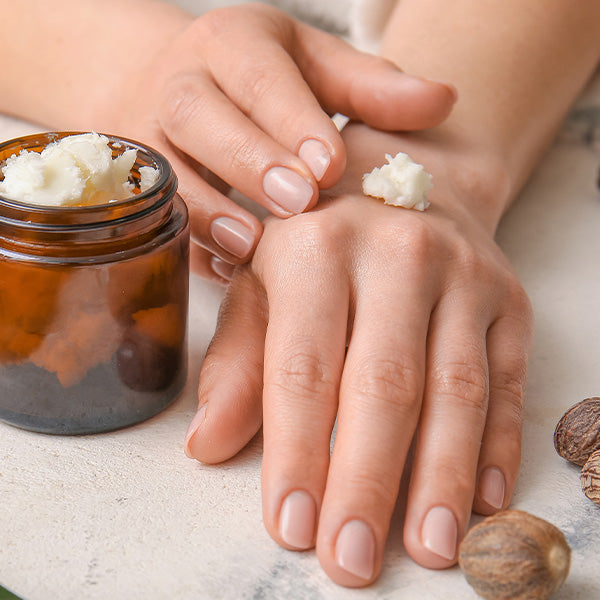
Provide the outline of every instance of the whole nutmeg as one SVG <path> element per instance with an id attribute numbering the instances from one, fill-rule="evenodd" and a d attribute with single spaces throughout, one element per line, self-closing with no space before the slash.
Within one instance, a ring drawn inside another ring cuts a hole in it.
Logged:
<path id="1" fill-rule="evenodd" d="M 600 449 L 600 397 L 591 397 L 578 402 L 565 413 L 556 426 L 554 434 L 554 443 L 556 450 L 560 456 L 577 465 L 582 466 L 594 451 Z"/>
<path id="2" fill-rule="evenodd" d="M 470 530 L 459 547 L 459 564 L 468 582 L 480 596 L 488 600 L 545 600 L 558 590 L 569 574 L 571 550 L 562 532 L 552 524 L 529 513 L 517 510 L 505 510 L 487 518 Z"/>
<path id="3" fill-rule="evenodd" d="M 580 475 L 581 481 L 582 489 L 586 496 L 600 507 L 600 450 L 597 450 L 590 456 L 583 467 Z"/>

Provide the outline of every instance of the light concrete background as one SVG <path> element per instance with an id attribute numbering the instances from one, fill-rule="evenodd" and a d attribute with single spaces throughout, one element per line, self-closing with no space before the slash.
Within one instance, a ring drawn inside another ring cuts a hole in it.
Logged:
<path id="1" fill-rule="evenodd" d="M 457 568 L 431 572 L 415 565 L 404 552 L 401 541 L 401 510 L 394 518 L 381 578 L 367 590 L 348 590 L 331 583 L 323 573 L 313 552 L 293 553 L 281 549 L 269 538 L 261 523 L 260 492 L 261 443 L 258 438 L 236 458 L 220 466 L 206 467 L 183 456 L 182 440 L 195 408 L 195 391 L 200 364 L 215 323 L 221 289 L 193 277 L 191 291 L 190 338 L 190 378 L 184 393 L 168 410 L 143 424 L 115 433 L 77 437 L 54 437 L 27 432 L 0 423 L 0 583 L 28 600 L 186 599 L 350 599 L 467 600 L 476 597 Z M 533 302 L 537 324 L 530 371 L 524 435 L 522 471 L 512 506 L 548 519 L 564 531 L 574 551 L 571 573 L 557 600 L 600 598 L 600 511 L 580 490 L 578 469 L 558 457 L 553 448 L 553 430 L 562 413 L 576 401 L 600 393 L 600 191 L 595 187 L 600 159 L 600 84 L 597 80 L 566 121 L 559 138 L 503 222 L 497 239 L 515 266 Z M 0 116 L 0 140 L 35 131 L 38 127 Z"/>

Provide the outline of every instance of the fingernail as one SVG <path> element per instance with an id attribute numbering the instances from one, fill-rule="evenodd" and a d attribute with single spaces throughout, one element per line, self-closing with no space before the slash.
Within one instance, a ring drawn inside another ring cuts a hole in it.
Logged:
<path id="1" fill-rule="evenodd" d="M 279 527 L 281 536 L 286 543 L 295 548 L 302 549 L 307 549 L 313 546 L 314 533 L 316 518 L 316 506 L 312 497 L 306 492 L 302 490 L 297 490 L 290 493 L 283 502 L 281 507 Z"/>
<path id="2" fill-rule="evenodd" d="M 211 257 L 211 267 L 214 272 L 220 277 L 228 281 L 232 279 L 235 266 L 215 256 Z"/>
<path id="3" fill-rule="evenodd" d="M 447 82 L 434 79 L 427 78 L 423 78 L 424 81 L 432 82 L 438 84 L 445 86 L 451 93 L 453 97 L 453 102 L 456 102 L 458 99 L 458 91 L 456 87 L 452 84 Z"/>
<path id="4" fill-rule="evenodd" d="M 187 457 L 191 458 L 195 458 L 191 452 L 190 446 L 192 440 L 198 429 L 205 419 L 206 407 L 205 403 L 197 412 L 194 416 L 188 428 L 185 439 L 184 446 L 184 450 Z"/>
<path id="5" fill-rule="evenodd" d="M 353 520 L 346 523 L 342 528 L 338 536 L 335 553 L 337 564 L 346 571 L 354 575 L 363 579 L 368 580 L 372 577 L 374 568 L 375 548 L 375 542 L 373 534 L 370 527 L 362 521 L 357 520 Z"/>
<path id="6" fill-rule="evenodd" d="M 263 181 L 263 187 L 266 194 L 269 197 L 282 208 L 288 212 L 295 214 L 301 213 L 307 206 L 311 200 L 313 195 L 313 188 L 304 178 L 294 171 L 284 167 L 273 167 L 266 174 Z"/>
<path id="7" fill-rule="evenodd" d="M 457 538 L 457 524 L 454 515 L 450 509 L 442 506 L 438 506 L 431 509 L 428 513 L 423 523 L 421 535 L 423 545 L 433 553 L 446 559 L 451 560 L 455 557 Z"/>
<path id="8" fill-rule="evenodd" d="M 481 499 L 494 508 L 499 509 L 503 507 L 505 492 L 505 479 L 501 470 L 495 467 L 488 467 L 481 473 L 479 481 L 479 491 Z"/>
<path id="9" fill-rule="evenodd" d="M 213 220 L 210 227 L 211 234 L 215 242 L 222 248 L 228 252 L 240 258 L 246 257 L 250 252 L 254 244 L 254 235 L 250 229 L 237 220 L 229 217 L 223 216 Z"/>
<path id="10" fill-rule="evenodd" d="M 317 181 L 320 181 L 328 168 L 331 160 L 331 157 L 324 144 L 318 140 L 314 139 L 305 140 L 300 147 L 298 155 L 307 165 Z"/>

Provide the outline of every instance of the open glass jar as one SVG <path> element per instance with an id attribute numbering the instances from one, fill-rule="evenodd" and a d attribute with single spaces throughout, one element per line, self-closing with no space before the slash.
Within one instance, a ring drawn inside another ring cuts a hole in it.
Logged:
<path id="1" fill-rule="evenodd" d="M 130 177 L 135 193 L 127 199 L 98 205 L 74 207 L 51 207 L 26 204 L 0 197 L 0 420 L 26 429 L 55 434 L 79 434 L 111 430 L 134 424 L 155 415 L 173 401 L 185 384 L 187 372 L 187 321 L 189 273 L 189 230 L 186 206 L 176 192 L 177 180 L 167 160 L 155 150 L 130 140 L 107 136 L 113 157 L 132 147 L 138 152 Z M 70 132 L 31 135 L 0 144 L 0 163 L 22 150 L 39 151 Z M 140 193 L 140 167 L 149 166 L 158 170 L 158 179 L 150 189 Z"/>

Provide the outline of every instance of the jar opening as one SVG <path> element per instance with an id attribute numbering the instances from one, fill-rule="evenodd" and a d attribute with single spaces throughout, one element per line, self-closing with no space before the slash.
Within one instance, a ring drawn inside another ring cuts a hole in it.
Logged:
<path id="1" fill-rule="evenodd" d="M 103 134 L 107 139 L 113 158 L 123 154 L 127 150 L 135 150 L 137 154 L 136 159 L 130 172 L 129 180 L 133 187 L 133 194 L 127 198 L 106 203 L 83 206 L 50 206 L 29 204 L 8 198 L 0 195 L 0 223 L 9 221 L 13 225 L 19 222 L 26 223 L 29 228 L 36 224 L 63 227 L 73 224 L 79 226 L 89 223 L 95 224 L 118 220 L 132 214 L 142 212 L 155 203 L 157 191 L 171 187 L 168 182 L 174 178 L 170 164 L 161 154 L 148 146 L 129 139 Z M 19 154 L 22 150 L 40 152 L 50 144 L 68 136 L 81 135 L 83 132 L 47 132 L 10 140 L 0 144 L 0 165 L 13 155 Z M 151 187 L 142 192 L 140 187 L 141 175 L 139 170 L 144 167 L 149 167 L 158 171 L 157 179 Z M 5 178 L 0 170 L 0 181 Z"/>

